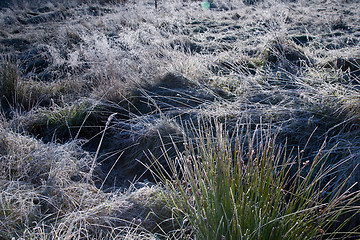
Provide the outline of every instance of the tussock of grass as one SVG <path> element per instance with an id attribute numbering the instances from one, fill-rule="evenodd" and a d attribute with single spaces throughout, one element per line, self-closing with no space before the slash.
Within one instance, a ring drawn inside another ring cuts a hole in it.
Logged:
<path id="1" fill-rule="evenodd" d="M 2 137 L 2 151 L 1 160 L 2 177 L 11 181 L 21 181 L 30 182 L 34 184 L 40 184 L 44 181 L 50 180 L 60 184 L 66 183 L 82 169 L 85 171 L 91 160 L 91 157 L 81 152 L 75 142 L 63 145 L 44 144 L 28 136 L 23 136 L 17 133 L 14 133 L 8 130 Z"/>
<path id="2" fill-rule="evenodd" d="M 19 81 L 19 77 L 18 70 L 15 64 L 8 61 L 5 61 L 1 63 L 0 68 L 0 90 L 1 104 L 5 107 L 10 107 L 16 105 L 18 100 L 18 89 L 17 91 Z"/>
<path id="3" fill-rule="evenodd" d="M 179 222 L 187 221 L 189 230 L 183 234 L 195 235 L 199 239 L 311 239 L 323 236 L 329 237 L 335 236 L 340 228 L 352 219 L 339 223 L 336 231 L 333 225 L 342 214 L 357 213 L 357 208 L 350 205 L 358 200 L 358 194 L 350 193 L 351 189 L 344 189 L 345 182 L 341 183 L 333 190 L 332 180 L 326 181 L 341 163 L 334 167 L 326 167 L 327 154 L 322 154 L 322 148 L 313 160 L 303 160 L 301 151 L 295 159 L 287 154 L 285 148 L 275 143 L 275 137 L 270 132 L 259 127 L 252 134 L 247 127 L 238 127 L 231 133 L 227 132 L 221 124 L 216 124 L 215 128 L 206 127 L 195 130 L 191 128 L 195 136 L 195 140 L 188 139 L 185 144 L 186 150 L 179 153 L 175 159 L 168 157 L 168 163 L 171 167 L 171 173 L 164 171 L 163 164 L 157 163 L 154 174 L 161 179 L 161 183 L 171 193 L 168 203 L 175 212 Z"/>
<path id="4" fill-rule="evenodd" d="M 8 181 L 2 181 L 2 191 L 0 197 L 0 207 L 1 211 L 0 216 L 1 226 L 0 237 L 3 239 L 11 239 L 15 235 L 21 235 L 23 230 L 24 230 L 24 226 L 34 226 L 34 223 L 40 219 L 41 207 L 37 204 L 40 200 L 39 195 L 36 191 L 32 186 L 22 182 L 16 181 L 6 182 Z"/>
<path id="5" fill-rule="evenodd" d="M 70 105 L 62 107 L 54 105 L 51 109 L 41 109 L 36 113 L 31 113 L 26 127 L 31 133 L 45 137 L 51 136 L 51 139 L 43 139 L 46 141 L 71 139 L 75 140 L 80 138 L 87 134 L 91 137 L 97 134 L 100 130 L 100 125 L 102 121 L 101 111 L 98 102 L 91 100 L 83 99 Z"/>
<path id="6" fill-rule="evenodd" d="M 31 77 L 26 77 L 21 74 L 18 64 L 13 63 L 9 60 L 5 60 L 1 63 L 0 78 L 0 84 L 1 104 L 4 110 L 11 111 L 30 111 L 30 110 L 40 106 L 50 106 L 52 102 L 60 103 L 66 99 L 73 100 L 84 91 L 84 84 L 80 83 L 75 83 L 74 81 L 66 80 L 50 82 L 44 82 L 35 80 Z"/>

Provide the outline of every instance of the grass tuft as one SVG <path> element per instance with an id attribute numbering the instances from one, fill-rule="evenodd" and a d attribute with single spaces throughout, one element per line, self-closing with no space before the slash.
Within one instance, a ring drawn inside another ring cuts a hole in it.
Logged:
<path id="1" fill-rule="evenodd" d="M 19 76 L 17 67 L 15 64 L 8 61 L 6 61 L 0 65 L 0 94 L 1 104 L 5 106 L 6 107 L 10 107 L 16 105 L 18 101 L 18 92 Z"/>
<path id="2" fill-rule="evenodd" d="M 175 159 L 168 158 L 168 163 L 171 167 L 171 172 L 165 172 L 162 165 L 158 164 L 154 174 L 161 179 L 164 186 L 171 194 L 168 204 L 173 209 L 179 222 L 188 222 L 184 235 L 194 236 L 198 239 L 310 239 L 334 236 L 352 217 L 341 223 L 336 223 L 337 218 L 345 214 L 358 212 L 357 208 L 350 205 L 359 199 L 359 193 L 344 188 L 346 181 L 337 186 L 332 186 L 332 181 L 328 179 L 340 163 L 336 167 L 325 166 L 327 155 L 322 153 L 325 145 L 321 148 L 315 158 L 310 161 L 302 158 L 302 151 L 295 157 L 288 153 L 285 147 L 276 143 L 276 135 L 258 125 L 252 133 L 249 127 L 239 126 L 231 133 L 227 131 L 224 125 L 217 123 L 215 127 L 203 126 L 198 130 L 190 129 L 195 138 L 186 140 L 184 153 L 179 151 Z"/>
<path id="3" fill-rule="evenodd" d="M 45 141 L 59 140 L 64 141 L 70 139 L 74 140 L 85 135 L 91 137 L 100 131 L 100 123 L 102 120 L 101 113 L 102 113 L 98 102 L 86 99 L 82 99 L 72 104 L 67 104 L 63 107 L 55 105 L 55 106 L 49 109 L 39 109 L 37 113 L 29 113 L 30 117 L 27 122 L 26 127 L 31 134 L 43 136 Z M 47 138 L 51 137 L 51 139 Z"/>

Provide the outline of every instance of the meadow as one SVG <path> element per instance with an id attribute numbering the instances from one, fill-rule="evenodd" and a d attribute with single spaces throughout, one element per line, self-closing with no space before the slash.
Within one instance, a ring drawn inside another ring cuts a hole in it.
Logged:
<path id="1" fill-rule="evenodd" d="M 354 0 L 212 0 L 207 10 L 199 1 L 179 0 L 144 1 L 140 0 L 69 0 L 2 0 L 0 7 L 0 239 L 299 239 L 358 239 L 360 235 L 359 223 L 360 137 L 360 1 Z"/>

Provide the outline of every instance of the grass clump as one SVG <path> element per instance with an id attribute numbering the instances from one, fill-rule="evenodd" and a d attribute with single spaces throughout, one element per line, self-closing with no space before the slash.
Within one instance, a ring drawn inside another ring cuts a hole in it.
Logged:
<path id="1" fill-rule="evenodd" d="M 35 221 L 38 221 L 40 217 L 39 212 L 40 214 L 39 196 L 35 189 L 29 185 L 21 182 L 9 182 L 1 181 L 3 190 L 0 194 L 0 224 L 1 222 L 0 231 L 0 239 L 12 239 L 13 235 L 20 234 L 24 226 L 33 226 Z"/>
<path id="2" fill-rule="evenodd" d="M 310 161 L 302 157 L 302 151 L 295 157 L 287 153 L 284 147 L 276 144 L 276 138 L 269 131 L 258 127 L 251 133 L 250 128 L 238 127 L 230 134 L 220 123 L 214 127 L 202 127 L 198 130 L 192 130 L 196 140 L 187 140 L 184 153 L 179 151 L 175 160 L 168 158 L 168 163 L 171 169 L 170 173 L 164 171 L 160 164 L 154 173 L 160 178 L 165 186 L 171 193 L 169 204 L 184 225 L 184 234 L 197 239 L 310 239 L 334 236 L 351 218 L 337 224 L 336 220 L 346 212 L 355 213 L 356 209 L 350 206 L 358 198 L 358 194 L 354 193 L 350 194 L 344 187 L 345 181 L 335 187 L 332 183 L 331 174 L 341 163 L 332 167 L 325 165 L 327 154 L 322 154 L 323 148 L 319 151 L 315 158 Z"/>
<path id="3" fill-rule="evenodd" d="M 5 106 L 12 106 L 16 104 L 17 102 L 17 88 L 19 83 L 19 79 L 18 72 L 16 65 L 10 62 L 5 62 L 0 65 L 0 94 L 1 104 Z"/>
<path id="4" fill-rule="evenodd" d="M 91 137 L 99 131 L 99 126 L 101 119 L 101 110 L 97 101 L 83 99 L 74 103 L 63 106 L 55 106 L 49 109 L 40 109 L 36 114 L 30 114 L 30 119 L 26 125 L 29 132 L 43 137 L 45 141 L 50 141 L 54 138 L 61 141 L 71 139 L 76 139 L 87 134 Z"/>
<path id="5" fill-rule="evenodd" d="M 0 239 L 112 239 L 153 239 L 152 234 L 144 228 L 152 228 L 156 226 L 157 216 L 162 210 L 161 200 L 155 196 L 158 188 L 143 187 L 128 194 L 123 192 L 106 193 L 95 187 L 93 179 L 98 171 L 94 163 L 94 157 L 81 149 L 80 144 L 76 141 L 60 144 L 51 143 L 45 144 L 33 138 L 14 133 L 0 125 L 0 181 L 1 185 L 0 200 Z M 92 167 L 95 167 L 94 175 L 89 174 Z"/>
<path id="6" fill-rule="evenodd" d="M 284 68 L 290 71 L 295 67 L 300 67 L 305 65 L 312 65 L 313 61 L 310 56 L 308 56 L 302 47 L 298 46 L 293 42 L 287 39 L 283 38 L 277 38 L 269 43 L 268 42 L 268 47 L 263 54 L 265 59 L 270 63 L 275 64 L 279 63 L 284 66 Z"/>
<path id="7" fill-rule="evenodd" d="M 0 101 L 2 108 L 8 112 L 15 109 L 18 110 L 29 111 L 34 108 L 41 106 L 50 106 L 52 102 L 60 103 L 65 98 L 70 98 L 75 99 L 84 94 L 85 84 L 68 80 L 68 79 L 50 82 L 42 82 L 28 76 L 23 76 L 17 64 L 10 61 L 10 60 L 6 60 L 0 64 Z"/>

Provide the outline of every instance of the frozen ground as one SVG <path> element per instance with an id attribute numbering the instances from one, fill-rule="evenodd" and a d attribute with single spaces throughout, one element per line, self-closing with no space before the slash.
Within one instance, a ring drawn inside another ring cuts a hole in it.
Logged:
<path id="1" fill-rule="evenodd" d="M 52 178 L 45 169 L 41 174 L 29 169 L 27 178 L 12 174 L 8 161 L 18 155 L 11 151 L 25 151 L 13 170 L 33 164 L 22 162 L 33 155 L 47 163 L 61 149 L 76 146 L 69 158 L 74 159 L 75 164 L 60 181 L 62 189 L 84 184 L 81 174 L 93 172 L 93 183 L 105 198 L 117 191 L 122 190 L 138 179 L 142 182 L 153 181 L 143 164 L 149 164 L 150 152 L 160 159 L 162 143 L 169 147 L 174 140 L 180 147 L 184 136 L 189 134 L 185 126 L 191 122 L 196 126 L 199 119 L 219 119 L 231 131 L 236 124 L 260 124 L 277 132 L 280 145 L 286 142 L 288 149 L 306 147 L 305 154 L 311 159 L 326 139 L 327 151 L 331 151 L 327 164 L 332 165 L 342 160 L 348 161 L 339 168 L 335 184 L 354 173 L 349 180 L 349 186 L 360 180 L 357 167 L 360 160 L 359 124 L 360 120 L 360 23 L 360 2 L 335 0 L 313 1 L 268 1 L 251 3 L 247 1 L 212 1 L 210 10 L 202 10 L 199 2 L 161 0 L 156 10 L 152 1 L 105 3 L 54 2 L 2 1 L 0 5 L 0 58 L 1 62 L 0 83 L 2 118 L 0 130 L 9 137 L 0 138 L 1 168 L 7 169 L 1 179 L 7 184 L 18 180 L 39 195 L 58 200 L 58 193 L 44 195 L 43 190 L 48 188 Z M 39 149 L 28 149 L 26 141 L 34 143 Z M 39 154 L 47 147 L 52 149 L 53 154 Z M 62 171 L 61 162 L 66 159 L 59 159 L 55 169 Z M 122 196 L 125 209 L 130 201 Z M 145 218 L 144 211 L 140 211 L 139 219 Z M 151 188 L 139 182 L 144 189 Z M 96 165 L 91 161 L 96 158 Z"/>

